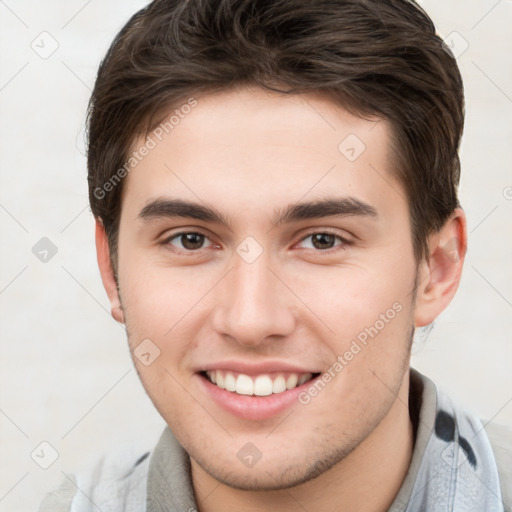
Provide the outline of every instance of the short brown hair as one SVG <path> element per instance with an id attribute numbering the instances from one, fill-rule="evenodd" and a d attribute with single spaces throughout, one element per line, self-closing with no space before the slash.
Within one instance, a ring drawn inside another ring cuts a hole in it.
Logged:
<path id="1" fill-rule="evenodd" d="M 447 49 L 427 14 L 410 0 L 155 0 L 133 16 L 117 35 L 100 66 L 88 111 L 88 176 L 90 204 L 94 216 L 102 220 L 108 237 L 114 270 L 116 266 L 122 184 L 114 186 L 112 179 L 127 174 L 117 172 L 124 167 L 134 140 L 150 132 L 165 106 L 167 111 L 194 95 L 210 91 L 227 89 L 239 84 L 253 84 L 288 94 L 314 92 L 323 93 L 351 112 L 362 117 L 381 117 L 391 122 L 396 174 L 407 192 L 414 249 L 418 261 L 427 255 L 427 235 L 441 227 L 458 205 L 457 193 L 460 171 L 458 151 L 464 123 L 464 101 L 462 80 L 454 57 Z"/>

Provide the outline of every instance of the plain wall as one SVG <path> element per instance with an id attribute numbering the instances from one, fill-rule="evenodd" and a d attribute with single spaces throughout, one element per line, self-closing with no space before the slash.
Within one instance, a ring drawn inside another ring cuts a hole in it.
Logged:
<path id="1" fill-rule="evenodd" d="M 71 1 L 6 0 L 0 3 L 0 46 L 2 53 L 0 72 L 0 223 L 2 242 L 0 249 L 0 511 L 34 511 L 45 492 L 56 486 L 66 472 L 79 467 L 115 443 L 153 442 L 164 424 L 142 389 L 129 356 L 123 327 L 113 321 L 96 265 L 93 218 L 88 207 L 83 135 L 84 114 L 98 64 L 112 39 L 130 15 L 146 3 L 137 0 Z M 458 296 L 429 333 L 420 333 L 413 349 L 413 365 L 480 417 L 512 426 L 512 119 L 512 2 L 508 0 L 427 0 L 420 3 L 433 18 L 440 32 L 455 49 L 465 82 L 467 109 L 466 127 L 461 151 L 462 163 L 461 202 L 467 214 L 470 236 L 468 255 Z M 58 459 L 46 470 L 39 465 L 51 462 L 52 449 L 39 443 L 47 442 L 58 452 Z M 46 262 L 40 261 L 32 251 L 49 250 Z"/>

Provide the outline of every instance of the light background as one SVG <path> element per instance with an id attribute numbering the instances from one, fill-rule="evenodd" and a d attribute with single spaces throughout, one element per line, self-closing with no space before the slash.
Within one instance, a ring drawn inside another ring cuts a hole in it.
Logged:
<path id="1" fill-rule="evenodd" d="M 66 1 L 0 0 L 0 46 L 2 53 L 0 72 L 0 224 L 2 239 L 0 250 L 0 511 L 13 512 L 35 510 L 45 491 L 57 486 L 65 471 L 75 470 L 115 443 L 128 443 L 133 439 L 154 440 L 164 425 L 140 386 L 128 354 L 124 330 L 109 317 L 109 306 L 97 271 L 93 234 L 93 219 L 88 207 L 82 121 L 98 64 L 112 39 L 130 15 L 146 3 L 134 0 L 70 0 Z M 421 3 L 456 53 L 465 82 L 467 109 L 466 126 L 461 155 L 463 171 L 460 196 L 469 221 L 470 241 L 465 271 L 457 297 L 429 334 L 422 334 L 413 348 L 413 365 L 480 417 L 512 426 L 512 115 L 512 0 L 426 0 Z M 59 251 L 44 264 L 32 253 L 33 246 L 43 237 L 49 238 Z M 32 451 L 39 464 L 51 463 L 52 451 L 43 441 L 50 443 L 58 453 L 58 459 L 45 471 L 31 457 Z"/>

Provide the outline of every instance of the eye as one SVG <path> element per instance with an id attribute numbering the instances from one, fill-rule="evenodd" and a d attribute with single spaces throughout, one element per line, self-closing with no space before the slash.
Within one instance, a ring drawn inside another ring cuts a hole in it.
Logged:
<path id="1" fill-rule="evenodd" d="M 302 243 L 305 248 L 318 250 L 325 251 L 333 248 L 339 246 L 348 245 L 351 243 L 346 240 L 340 236 L 332 233 L 326 232 L 316 232 L 308 235 L 299 242 Z"/>
<path id="2" fill-rule="evenodd" d="M 168 238 L 164 242 L 164 244 L 173 246 L 179 250 L 184 251 L 196 251 L 204 248 L 213 246 L 212 242 L 204 235 L 200 233 L 194 232 L 182 232 L 174 235 Z M 209 243 L 208 245 L 204 246 L 205 242 Z"/>

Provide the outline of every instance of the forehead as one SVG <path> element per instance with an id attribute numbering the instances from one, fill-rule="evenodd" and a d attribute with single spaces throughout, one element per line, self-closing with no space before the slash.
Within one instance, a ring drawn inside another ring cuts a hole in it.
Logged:
<path id="1" fill-rule="evenodd" d="M 385 120 L 367 120 L 354 116 L 330 100 L 317 94 L 287 95 L 251 86 L 197 97 L 185 108 L 175 107 L 147 139 L 138 139 L 132 151 L 145 154 L 129 173 L 124 187 L 126 206 L 141 207 L 151 199 L 167 194 L 226 208 L 228 216 L 251 211 L 261 216 L 272 203 L 277 207 L 306 198 L 310 200 L 333 194 L 355 196 L 366 202 L 388 198 L 394 201 L 405 196 L 391 173 L 390 126 Z M 145 146 L 151 149 L 141 151 Z"/>

